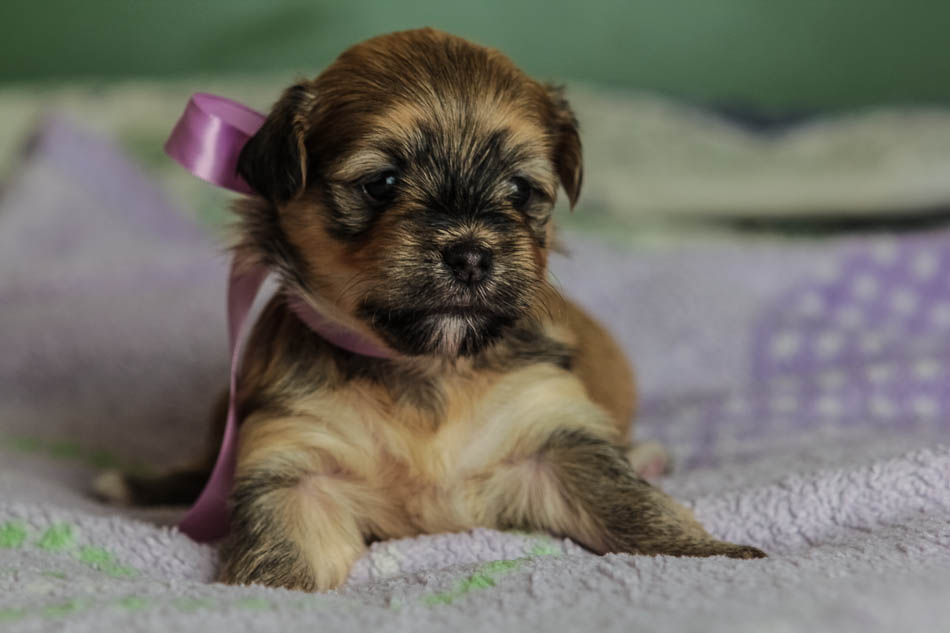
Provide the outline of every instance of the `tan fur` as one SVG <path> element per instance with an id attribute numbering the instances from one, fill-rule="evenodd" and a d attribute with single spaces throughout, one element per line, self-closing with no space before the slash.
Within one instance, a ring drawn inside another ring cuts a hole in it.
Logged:
<path id="1" fill-rule="evenodd" d="M 590 398 L 612 415 L 621 437 L 626 437 L 630 432 L 636 406 L 636 391 L 633 371 L 625 355 L 609 332 L 599 323 L 570 300 L 562 298 L 561 326 L 571 334 L 572 344 L 579 350 L 575 360 L 574 371 L 585 387 Z"/>
<path id="2" fill-rule="evenodd" d="M 271 418 L 253 416 L 245 421 L 240 438 L 237 477 L 256 470 L 298 474 L 302 482 L 294 494 L 283 499 L 285 506 L 294 506 L 292 517 L 307 515 L 309 506 L 318 507 L 340 525 L 362 524 L 378 538 L 396 538 L 426 533 L 519 524 L 525 517 L 553 517 L 552 529 L 570 533 L 566 501 L 553 492 L 557 485 L 547 474 L 539 450 L 555 429 L 580 429 L 610 440 L 617 438 L 616 422 L 587 398 L 582 382 L 569 372 L 543 364 L 504 374 L 488 374 L 458 368 L 440 381 L 449 406 L 436 421 L 412 406 L 397 404 L 382 390 L 369 385 L 356 386 L 338 394 L 316 395 L 292 404 L 294 416 Z"/>
<path id="3" fill-rule="evenodd" d="M 665 466 L 663 454 L 646 445 L 630 445 L 630 428 L 636 401 L 632 370 L 617 344 L 600 324 L 556 291 L 547 278 L 547 257 L 555 236 L 551 214 L 559 184 L 574 204 L 582 184 L 581 147 L 575 119 L 561 93 L 527 77 L 500 53 L 430 29 L 378 36 L 347 51 L 316 79 L 289 88 L 242 153 L 238 170 L 259 195 L 237 205 L 242 231 L 234 252 L 239 261 L 270 266 L 279 275 L 281 291 L 263 312 L 249 340 L 238 383 L 239 409 L 243 415 L 231 501 L 231 533 L 222 549 L 222 581 L 315 590 L 339 587 L 368 540 L 483 527 L 544 530 L 573 539 L 595 551 L 750 558 L 764 555 L 754 548 L 717 541 L 680 505 L 641 478 L 630 459 L 652 472 Z M 288 308 L 284 295 L 294 295 L 394 353 L 390 360 L 366 358 L 341 350 L 308 329 Z M 455 269 L 449 255 L 462 247 L 489 255 L 477 281 Z M 384 200 L 374 199 L 365 186 L 392 174 L 396 193 Z"/>
<path id="4" fill-rule="evenodd" d="M 504 372 L 476 370 L 468 360 L 449 362 L 415 361 L 415 369 L 436 380 L 437 388 L 444 396 L 445 408 L 430 412 L 399 400 L 381 386 L 358 381 L 339 391 L 317 391 L 300 399 L 282 402 L 288 412 L 278 416 L 253 414 L 244 423 L 239 444 L 237 480 L 261 472 L 279 473 L 295 484 L 278 493 L 272 502 L 316 574 L 312 582 L 280 581 L 287 586 L 323 590 L 339 585 L 351 563 L 364 551 L 356 534 L 393 538 L 482 527 L 497 528 L 534 526 L 571 537 L 599 552 L 616 551 L 595 516 L 578 511 L 560 483 L 544 447 L 554 433 L 575 430 L 616 445 L 625 445 L 629 426 L 620 416 L 628 415 L 631 402 L 599 389 L 597 369 L 589 365 L 570 372 L 544 363 Z M 709 550 L 732 555 L 729 545 L 713 541 L 687 510 L 654 489 L 652 503 L 663 508 L 668 526 Z M 574 306 L 559 312 L 566 322 L 550 321 L 549 331 L 568 332 L 574 339 L 589 340 L 592 333 L 565 329 L 568 323 L 594 323 L 578 317 Z M 278 380 L 252 360 L 246 370 L 248 391 Z M 246 579 L 224 568 L 223 579 L 240 582 Z M 612 416 L 593 394 L 607 395 L 606 404 L 615 408 Z M 614 362 L 624 363 L 622 353 L 613 349 Z M 632 385 L 622 385 L 625 394 L 632 394 Z M 602 331 L 600 341 L 612 340 Z"/>

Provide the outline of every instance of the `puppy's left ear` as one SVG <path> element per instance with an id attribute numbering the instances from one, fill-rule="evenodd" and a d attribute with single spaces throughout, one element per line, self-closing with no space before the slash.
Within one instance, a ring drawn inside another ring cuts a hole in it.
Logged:
<path id="1" fill-rule="evenodd" d="M 307 167 L 307 156 L 306 141 L 309 131 L 309 118 L 315 99 L 315 94 L 307 83 L 300 83 L 287 89 L 275 104 L 261 128 L 244 146 L 238 158 L 237 171 L 256 193 L 275 204 L 285 203 L 298 195 L 306 187 Z"/>
<path id="2" fill-rule="evenodd" d="M 565 97 L 563 87 L 551 85 L 544 85 L 551 104 L 551 113 L 549 125 L 554 138 L 554 151 L 553 160 L 562 185 L 567 193 L 571 208 L 573 208 L 580 194 L 583 177 L 582 147 L 579 132 L 577 119 Z"/>

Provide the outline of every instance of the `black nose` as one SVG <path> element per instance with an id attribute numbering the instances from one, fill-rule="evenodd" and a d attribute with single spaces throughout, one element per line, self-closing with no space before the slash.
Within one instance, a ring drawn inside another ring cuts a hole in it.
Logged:
<path id="1" fill-rule="evenodd" d="M 472 242 L 465 241 L 454 244 L 443 251 L 443 258 L 446 264 L 456 279 L 469 285 L 475 285 L 487 277 L 490 272 L 492 264 L 492 252 L 487 248 Z"/>

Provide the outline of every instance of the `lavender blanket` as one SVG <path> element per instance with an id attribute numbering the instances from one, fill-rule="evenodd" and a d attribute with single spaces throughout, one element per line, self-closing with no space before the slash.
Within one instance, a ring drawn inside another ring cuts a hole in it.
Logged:
<path id="1" fill-rule="evenodd" d="M 633 254 L 575 234 L 567 236 L 574 255 L 554 262 L 554 278 L 614 329 L 637 363 L 643 398 L 638 434 L 668 444 L 678 466 L 660 485 L 689 504 L 715 536 L 758 545 L 772 555 L 763 561 L 592 555 L 569 542 L 542 535 L 481 530 L 376 543 L 339 592 L 322 595 L 212 584 L 216 553 L 170 528 L 176 511 L 116 511 L 88 497 L 89 478 L 101 467 L 159 468 L 189 458 L 202 440 L 208 402 L 226 378 L 223 297 L 225 262 L 210 240 L 173 210 L 142 174 L 108 145 L 59 122 L 40 135 L 0 201 L 0 631 L 498 631 L 941 631 L 950 616 L 950 233 L 801 242 L 727 240 L 682 243 Z"/>

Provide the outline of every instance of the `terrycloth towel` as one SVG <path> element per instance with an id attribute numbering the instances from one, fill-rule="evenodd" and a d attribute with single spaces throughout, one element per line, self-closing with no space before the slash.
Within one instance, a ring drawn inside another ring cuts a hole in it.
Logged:
<path id="1" fill-rule="evenodd" d="M 357 563 L 345 588 L 325 595 L 212 584 L 216 552 L 159 523 L 174 520 L 175 512 L 116 511 L 88 498 L 88 483 L 97 467 L 119 464 L 155 469 L 189 456 L 202 440 L 210 397 L 225 381 L 223 262 L 214 245 L 174 212 L 139 172 L 107 145 L 59 122 L 40 135 L 0 205 L 0 631 L 501 631 L 950 631 L 950 345 L 950 236 L 943 234 L 799 243 L 729 242 L 687 244 L 660 251 L 628 254 L 579 235 L 567 236 L 574 256 L 554 262 L 555 279 L 610 326 L 636 361 L 643 398 L 638 435 L 663 440 L 673 449 L 678 469 L 660 485 L 692 506 L 710 531 L 721 538 L 758 545 L 772 556 L 760 561 L 593 555 L 570 542 L 541 535 L 478 530 L 378 543 Z"/>

